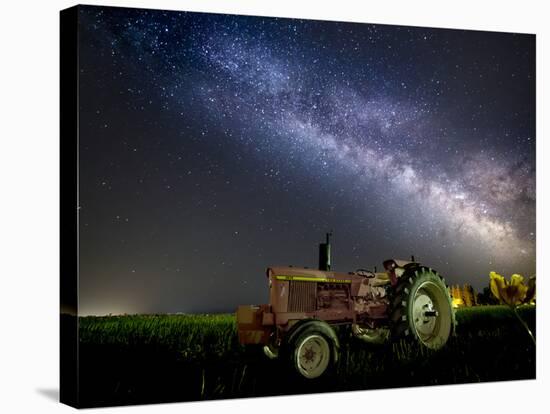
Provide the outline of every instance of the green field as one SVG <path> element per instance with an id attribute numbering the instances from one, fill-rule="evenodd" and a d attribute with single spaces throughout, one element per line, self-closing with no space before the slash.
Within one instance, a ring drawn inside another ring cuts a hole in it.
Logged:
<path id="1" fill-rule="evenodd" d="M 304 381 L 291 376 L 283 364 L 266 359 L 257 347 L 242 347 L 237 340 L 234 315 L 152 315 L 85 317 L 79 318 L 80 346 L 80 389 L 82 406 L 147 403 L 165 401 L 182 401 L 317 392 L 490 381 L 535 378 L 535 349 L 527 334 L 508 308 L 498 306 L 480 307 L 457 310 L 457 332 L 439 352 L 429 351 L 408 341 L 400 341 L 378 346 L 366 344 L 353 338 L 346 329 L 340 329 L 341 349 L 340 359 L 334 375 L 321 381 Z M 535 333 L 535 307 L 525 306 L 520 309 L 521 314 Z"/>

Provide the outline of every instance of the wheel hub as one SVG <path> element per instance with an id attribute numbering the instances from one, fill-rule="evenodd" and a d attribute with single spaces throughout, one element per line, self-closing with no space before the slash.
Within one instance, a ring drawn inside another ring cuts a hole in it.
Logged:
<path id="1" fill-rule="evenodd" d="M 302 375 L 307 378 L 316 378 L 324 372 L 328 366 L 330 357 L 330 347 L 326 339 L 319 335 L 314 334 L 304 339 L 299 346 L 296 353 L 297 368 Z"/>
<path id="2" fill-rule="evenodd" d="M 413 310 L 413 319 L 414 325 L 419 335 L 425 338 L 431 335 L 434 331 L 436 324 L 438 313 L 434 306 L 432 299 L 426 292 L 418 292 L 415 298 Z"/>
<path id="3" fill-rule="evenodd" d="M 308 349 L 307 347 L 304 353 L 304 357 L 305 361 L 309 363 L 313 361 L 317 353 L 314 351 L 312 347 L 309 347 Z"/>

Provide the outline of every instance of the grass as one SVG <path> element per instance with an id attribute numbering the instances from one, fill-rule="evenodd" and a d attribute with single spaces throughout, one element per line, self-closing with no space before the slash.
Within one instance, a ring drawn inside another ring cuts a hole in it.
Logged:
<path id="1" fill-rule="evenodd" d="M 400 341 L 378 346 L 368 345 L 353 338 L 346 329 L 339 329 L 341 344 L 340 360 L 332 376 L 320 381 L 305 381 L 292 376 L 282 363 L 265 358 L 258 347 L 243 347 L 237 341 L 234 315 L 141 315 L 80 318 L 80 386 L 82 406 L 96 406 L 245 397 L 315 392 L 366 389 L 535 378 L 535 352 L 529 337 L 510 310 L 503 306 L 462 308 L 457 313 L 457 330 L 446 346 L 438 352 L 429 351 L 410 341 Z M 535 333 L 535 307 L 523 307 L 519 311 Z"/>
<path id="2" fill-rule="evenodd" d="M 80 318 L 79 324 L 80 339 L 81 343 L 112 345 L 123 345 L 131 347 L 153 346 L 176 350 L 189 358 L 202 358 L 208 355 L 219 355 L 232 351 L 238 344 L 236 337 L 236 323 L 233 314 L 219 314 L 215 315 L 139 315 L 96 317 L 92 316 Z"/>

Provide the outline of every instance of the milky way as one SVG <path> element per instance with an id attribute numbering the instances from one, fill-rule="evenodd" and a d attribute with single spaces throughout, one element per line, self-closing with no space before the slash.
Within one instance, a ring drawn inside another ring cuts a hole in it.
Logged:
<path id="1" fill-rule="evenodd" d="M 196 297 L 200 287 L 224 286 L 232 295 L 215 296 L 215 310 L 264 296 L 263 268 L 275 261 L 314 266 L 315 243 L 331 228 L 335 235 L 335 261 L 340 271 L 378 264 L 387 257 L 415 255 L 456 282 L 483 287 L 489 270 L 533 274 L 535 266 L 535 206 L 534 37 L 528 35 L 219 15 L 86 7 L 81 10 L 82 33 L 81 70 L 81 115 L 87 132 L 81 139 L 83 161 L 91 164 L 82 181 L 83 263 L 81 272 L 89 293 L 86 312 L 102 312 L 120 298 L 120 309 L 142 311 L 202 311 L 210 309 Z M 158 234 L 164 226 L 181 228 L 179 233 Z M 93 249 L 108 239 L 109 251 Z M 137 286 L 129 292 L 121 288 L 126 282 Z M 102 286 L 114 293 L 101 299 Z M 207 222 L 199 230 L 193 227 L 195 220 Z M 188 246 L 180 255 L 173 245 Z M 186 281 L 196 274 L 192 289 Z M 215 239 L 221 245 L 208 251 Z M 158 201 L 152 214 L 149 202 Z"/>

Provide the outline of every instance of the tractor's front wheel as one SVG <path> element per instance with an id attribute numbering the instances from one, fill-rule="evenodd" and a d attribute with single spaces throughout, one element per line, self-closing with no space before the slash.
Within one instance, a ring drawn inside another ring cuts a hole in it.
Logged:
<path id="1" fill-rule="evenodd" d="M 308 379 L 316 378 L 323 374 L 327 369 L 330 363 L 331 353 L 329 342 L 321 333 L 304 333 L 297 341 L 294 354 L 294 365 L 299 374 Z"/>
<path id="2" fill-rule="evenodd" d="M 326 374 L 333 368 L 338 356 L 338 350 L 339 344 L 336 335 L 331 327 L 323 321 L 311 320 L 297 326 L 289 336 L 289 338 L 284 348 L 287 360 L 296 373 L 300 376 L 307 379 L 314 379 Z"/>

